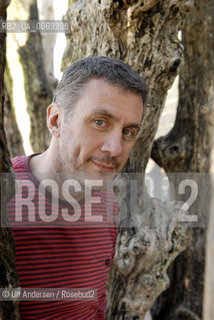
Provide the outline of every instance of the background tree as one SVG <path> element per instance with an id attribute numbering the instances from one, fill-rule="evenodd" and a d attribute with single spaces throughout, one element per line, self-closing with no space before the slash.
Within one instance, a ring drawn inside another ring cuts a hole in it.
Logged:
<path id="1" fill-rule="evenodd" d="M 18 277 L 15 266 L 14 242 L 10 228 L 0 228 L 0 250 L 1 254 L 0 259 L 0 287 L 5 288 L 18 287 L 19 285 Z M 11 165 L 10 164 L 9 155 L 5 133 L 4 128 L 4 99 L 5 101 L 4 92 L 4 73 L 6 61 L 5 57 L 6 45 L 6 33 L 0 33 L 0 173 L 11 173 Z M 13 320 L 19 319 L 18 303 L 12 301 L 6 302 L 0 301 L 0 318 L 3 319 Z M 6 187 L 7 192 L 2 192 L 1 188 L 1 205 L 0 219 L 2 224 L 2 214 L 5 209 L 5 204 L 9 198 L 13 195 L 14 189 L 14 179 L 12 173 L 10 176 L 11 178 L 6 181 L 4 187 Z M 6 20 L 6 9 L 9 3 L 9 1 L 0 0 L 0 17 L 4 20 Z M 1 178 L 1 185 L 2 183 L 2 176 Z"/>
<path id="2" fill-rule="evenodd" d="M 19 112 L 17 109 L 18 105 L 17 104 L 16 97 L 20 104 L 25 104 L 30 118 L 30 141 L 33 152 L 40 152 L 45 150 L 49 144 L 49 134 L 46 125 L 46 107 L 50 104 L 52 97 L 52 91 L 56 86 L 56 82 L 50 71 L 50 67 L 51 65 L 53 70 L 53 52 L 52 47 L 55 40 L 52 38 L 49 42 L 49 63 L 46 69 L 44 66 L 44 61 L 46 61 L 43 47 L 46 43 L 45 38 L 42 44 L 42 38 L 40 32 L 31 32 L 27 33 L 9 33 L 9 45 L 11 49 L 12 55 L 8 55 L 8 66 L 6 76 L 7 76 L 8 92 L 12 106 L 16 106 L 16 117 L 18 112 L 23 116 L 24 114 L 24 105 L 19 106 Z M 36 0 L 25 1 L 25 0 L 11 2 L 9 10 L 9 18 L 12 20 L 39 20 L 37 4 Z M 12 83 L 8 82 L 12 75 Z M 20 73 L 16 72 L 19 67 Z M 22 100 L 19 98 L 23 96 Z M 15 97 L 15 93 L 18 95 Z"/>
<path id="3" fill-rule="evenodd" d="M 13 158 L 13 157 L 25 154 L 23 146 L 23 142 L 22 138 L 17 122 L 14 103 L 13 105 L 11 102 L 11 98 L 13 98 L 13 80 L 10 74 L 7 64 L 6 65 L 4 78 L 5 80 L 5 89 L 4 118 L 5 130 L 8 144 L 8 148 L 10 152 L 10 157 Z M 10 93 L 7 92 L 9 91 Z"/>
<path id="4" fill-rule="evenodd" d="M 193 10 L 186 20 L 182 33 L 182 42 L 184 46 L 184 63 L 181 69 L 180 75 L 179 92 L 179 101 L 176 120 L 173 128 L 167 136 L 159 138 L 153 145 L 152 157 L 165 171 L 172 172 L 209 172 L 210 164 L 210 155 L 212 144 L 209 129 L 209 124 L 207 116 L 211 111 L 208 102 L 212 97 L 214 90 L 213 75 L 214 67 L 214 63 L 212 63 L 214 50 L 214 40 L 212 36 L 214 30 L 214 26 L 212 22 L 214 15 L 214 5 L 212 0 L 195 0 Z M 156 315 L 153 319 L 181 319 L 182 317 L 186 319 L 202 319 L 202 313 L 203 290 L 204 278 L 205 256 L 206 225 L 200 225 L 192 230 L 192 241 L 191 245 L 182 255 L 178 257 L 174 265 L 170 267 L 171 281 L 171 286 L 164 294 L 161 300 L 162 304 L 161 310 Z M 198 213 L 204 214 L 204 219 L 208 215 L 209 209 L 208 203 L 204 202 L 202 196 L 201 203 L 205 210 L 201 211 L 198 207 Z M 207 183 L 204 192 L 209 192 L 209 179 L 207 176 Z"/>

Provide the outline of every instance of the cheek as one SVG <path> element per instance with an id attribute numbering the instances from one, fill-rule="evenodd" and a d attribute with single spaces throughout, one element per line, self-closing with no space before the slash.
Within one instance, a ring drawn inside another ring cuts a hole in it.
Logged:
<path id="1" fill-rule="evenodd" d="M 95 153 L 96 149 L 95 143 L 95 139 L 91 139 L 87 136 L 81 136 L 81 138 L 76 145 L 75 149 L 75 153 L 76 159 L 77 157 L 82 164 L 84 162 L 89 158 Z"/>
<path id="2" fill-rule="evenodd" d="M 87 150 L 94 150 L 101 149 L 102 146 L 104 142 L 104 138 L 103 140 L 102 135 L 96 132 L 96 134 L 86 134 L 85 136 L 81 136 L 81 144 L 82 148 L 86 149 Z"/>

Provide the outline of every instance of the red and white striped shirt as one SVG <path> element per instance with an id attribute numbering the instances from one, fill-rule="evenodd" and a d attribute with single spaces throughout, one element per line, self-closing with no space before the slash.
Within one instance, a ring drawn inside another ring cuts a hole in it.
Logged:
<path id="1" fill-rule="evenodd" d="M 18 180 L 22 182 L 30 181 L 29 186 L 21 188 L 14 198 L 11 199 L 7 206 L 9 219 L 11 224 L 16 246 L 16 265 L 20 279 L 20 284 L 22 288 L 68 288 L 91 289 L 97 290 L 97 298 L 93 300 L 71 300 L 63 301 L 59 300 L 23 301 L 20 302 L 20 309 L 21 319 L 58 320 L 66 319 L 75 320 L 105 319 L 106 296 L 105 291 L 107 276 L 114 253 L 117 234 L 117 219 L 111 219 L 107 221 L 107 201 L 111 201 L 114 217 L 118 218 L 118 208 L 113 191 L 97 191 L 93 192 L 93 196 L 100 196 L 100 203 L 89 204 L 92 209 L 93 216 L 100 215 L 104 217 L 104 222 L 95 223 L 91 222 L 85 222 L 84 218 L 89 207 L 87 203 L 81 203 L 80 206 L 82 215 L 78 222 L 72 223 L 62 221 L 61 209 L 66 209 L 71 217 L 74 213 L 74 208 L 68 203 L 61 201 L 58 202 L 59 215 L 56 220 L 61 224 L 44 222 L 39 224 L 38 216 L 41 211 L 41 203 L 44 204 L 46 217 L 51 214 L 53 205 L 50 197 L 41 193 L 38 188 L 39 182 L 32 173 L 29 167 L 29 157 L 23 156 L 12 159 L 12 164 Z M 19 202 L 30 195 L 32 208 L 25 205 L 20 206 Z M 30 212 L 34 210 L 35 222 L 28 222 Z M 16 222 L 17 217 L 23 221 Z M 17 208 L 22 209 L 17 214 Z M 38 202 L 40 196 L 40 207 Z"/>

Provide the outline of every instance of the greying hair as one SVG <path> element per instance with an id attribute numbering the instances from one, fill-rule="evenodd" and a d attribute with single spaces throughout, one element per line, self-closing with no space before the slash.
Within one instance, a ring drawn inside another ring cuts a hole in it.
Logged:
<path id="1" fill-rule="evenodd" d="M 122 61 L 118 59 L 111 58 L 103 56 L 90 56 L 85 58 L 78 60 L 68 67 L 63 74 L 62 78 L 57 87 L 56 92 L 53 98 L 53 102 L 64 108 L 66 113 L 69 113 L 80 98 L 83 93 L 86 84 L 89 80 L 93 79 L 97 79 L 101 78 L 111 84 L 114 84 L 118 86 L 123 90 L 127 90 L 142 96 L 143 105 L 145 105 L 146 100 L 147 96 L 147 88 L 145 83 L 138 73 L 129 66 Z"/>

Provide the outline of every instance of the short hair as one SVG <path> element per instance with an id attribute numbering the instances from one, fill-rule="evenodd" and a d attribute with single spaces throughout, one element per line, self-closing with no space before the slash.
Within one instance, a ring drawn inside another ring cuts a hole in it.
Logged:
<path id="1" fill-rule="evenodd" d="M 147 88 L 145 83 L 142 77 L 128 65 L 121 60 L 104 56 L 90 56 L 78 60 L 68 67 L 63 74 L 62 78 L 58 85 L 52 102 L 57 104 L 63 108 L 67 114 L 69 113 L 80 98 L 85 88 L 87 82 L 92 79 L 98 79 L 100 78 L 106 81 L 110 84 L 114 84 L 124 90 L 127 90 L 142 96 L 143 106 L 145 107 L 146 100 L 147 96 Z"/>

